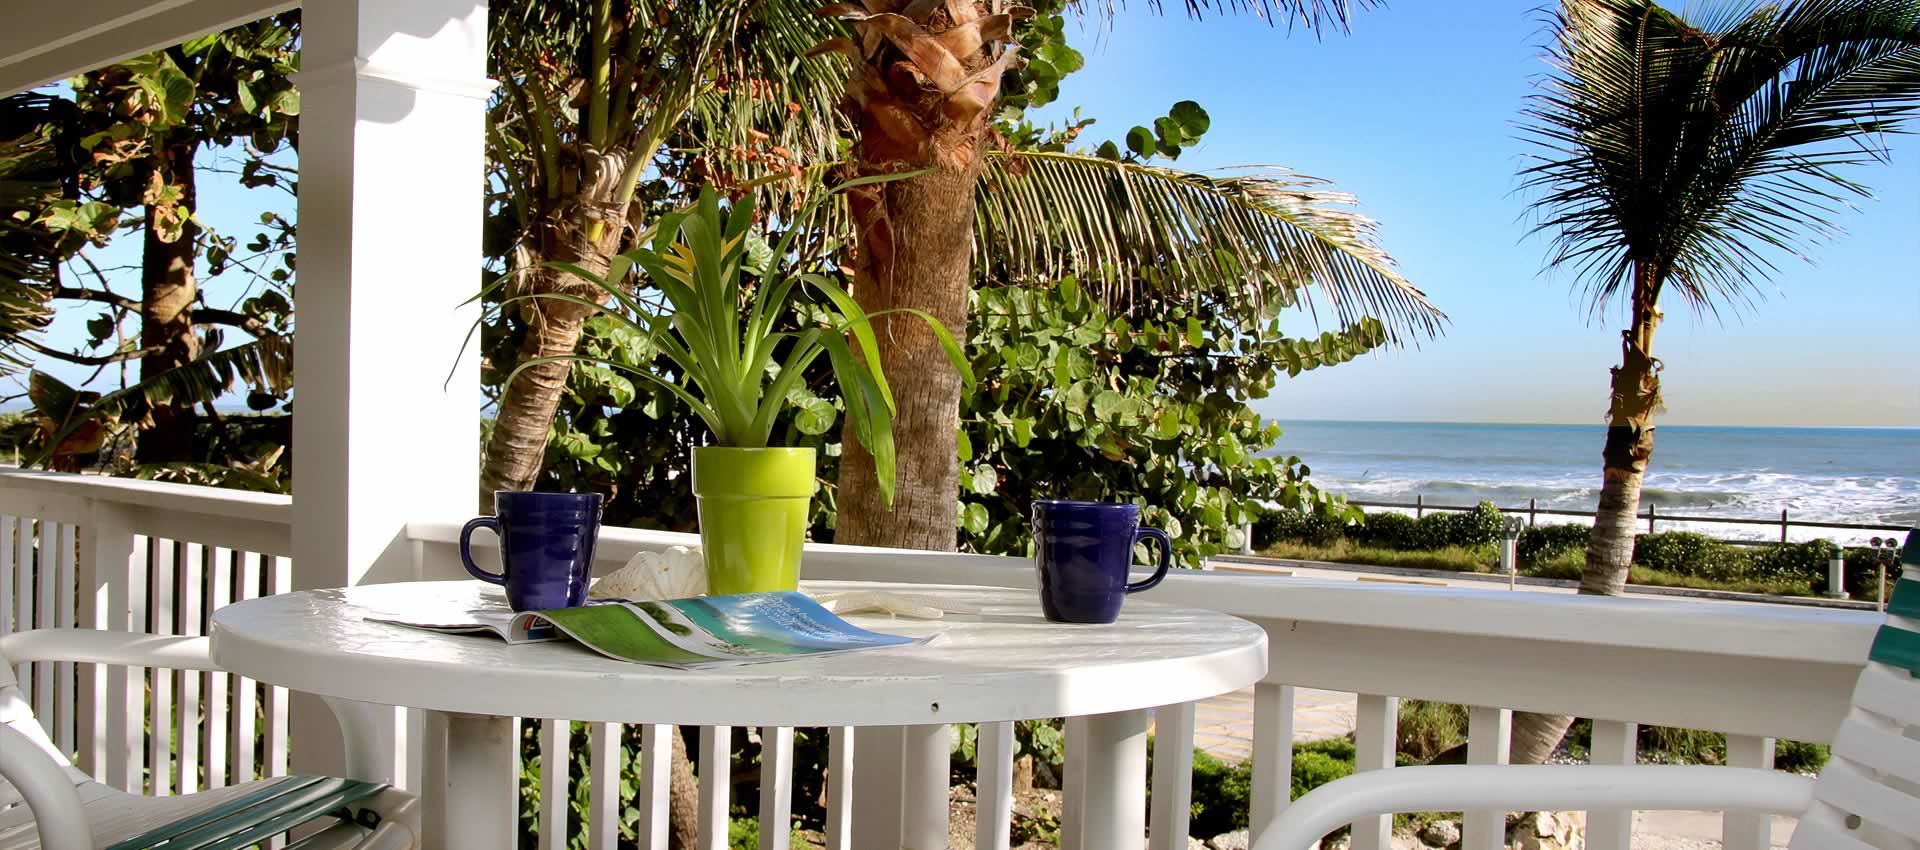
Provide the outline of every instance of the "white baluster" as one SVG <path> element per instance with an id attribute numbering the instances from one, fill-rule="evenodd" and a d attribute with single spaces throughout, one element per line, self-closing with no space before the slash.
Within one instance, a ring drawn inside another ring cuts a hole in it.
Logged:
<path id="1" fill-rule="evenodd" d="M 178 704 L 176 784 L 181 794 L 193 793 L 198 790 L 201 746 L 200 701 L 203 674 L 197 671 L 179 671 L 178 676 Z M 184 635 L 204 635 L 205 574 L 204 570 L 205 550 L 200 543 L 186 543 L 181 555 L 179 583 L 180 633 Z"/>
<path id="2" fill-rule="evenodd" d="M 54 562 L 55 615 L 54 624 L 60 628 L 74 628 L 77 624 L 76 529 L 71 524 L 59 526 Z M 54 739 L 63 752 L 73 753 L 76 748 L 76 724 L 75 699 L 77 695 L 76 663 L 68 661 L 61 661 L 54 664 Z"/>
<path id="3" fill-rule="evenodd" d="M 56 570 L 54 554 L 58 547 L 59 523 L 41 520 L 38 527 L 38 545 L 35 554 L 36 601 L 34 622 L 36 628 L 51 628 L 55 626 L 56 606 Z M 47 724 L 54 715 L 54 663 L 44 661 L 34 664 L 34 677 L 32 690 L 35 715 Z"/>
<path id="4" fill-rule="evenodd" d="M 145 668 L 130 666 L 111 671 L 108 677 L 107 785 L 135 793 L 142 792 L 144 773 Z M 116 631 L 143 632 L 146 626 L 146 586 L 149 542 L 145 536 L 133 536 L 130 542 L 130 556 L 108 575 L 109 608 L 109 628 Z"/>
<path id="5" fill-rule="evenodd" d="M 1509 763 L 1511 731 L 1511 711 L 1498 708 L 1475 706 L 1469 710 L 1468 763 L 1474 765 L 1500 765 Z M 1506 812 L 1497 810 L 1465 811 L 1462 826 L 1462 850 L 1502 850 L 1506 847 L 1505 836 Z"/>
<path id="6" fill-rule="evenodd" d="M 1725 850 L 1768 850 L 1772 845 L 1772 815 L 1764 813 L 1744 812 L 1726 812 L 1723 816 L 1722 843 Z M 1727 739 L 1727 766 L 1773 770 L 1775 753 L 1775 738 L 1729 735 Z"/>
<path id="7" fill-rule="evenodd" d="M 762 750 L 760 775 L 759 826 L 759 850 L 788 850 L 790 842 L 793 751 L 793 730 L 789 727 L 762 727 L 760 731 Z"/>
<path id="8" fill-rule="evenodd" d="M 853 816 L 853 797 L 856 736 L 852 727 L 831 727 L 829 731 L 829 760 L 827 780 L 826 850 L 852 850 Z"/>
<path id="9" fill-rule="evenodd" d="M 169 793 L 172 775 L 172 683 L 175 675 L 173 671 L 155 668 L 150 677 L 151 698 L 148 719 L 148 750 L 147 761 L 151 769 L 151 794 L 164 797 Z M 159 635 L 174 634 L 174 600 L 176 569 L 176 544 L 170 540 L 155 540 L 152 554 L 150 579 L 153 633 Z"/>
<path id="10" fill-rule="evenodd" d="M 207 682 L 204 733 L 206 787 L 212 789 L 224 787 L 227 783 L 229 695 L 232 677 L 227 673 L 209 672 Z M 233 552 L 223 547 L 210 548 L 207 568 L 210 590 L 207 607 L 209 617 L 232 601 Z"/>
<path id="11" fill-rule="evenodd" d="M 847 839 L 850 846 L 859 848 L 898 847 L 902 838 L 904 797 L 901 776 L 904 765 L 904 731 L 898 727 L 863 727 L 852 730 L 855 750 L 850 773 L 853 781 L 850 797 L 852 801 Z"/>
<path id="12" fill-rule="evenodd" d="M 902 846 L 905 850 L 946 850 L 949 830 L 949 785 L 951 750 L 948 724 L 904 727 L 905 747 L 901 783 L 904 795 Z"/>
<path id="13" fill-rule="evenodd" d="M 1267 824 L 1285 810 L 1291 801 L 1291 764 L 1296 693 L 1294 686 L 1262 682 L 1255 685 L 1255 712 L 1252 747 L 1253 773 L 1252 798 L 1250 802 L 1250 842 L 1257 844 Z"/>
<path id="14" fill-rule="evenodd" d="M 237 676 L 233 678 L 234 702 L 230 722 L 232 764 L 230 772 L 231 781 L 237 784 L 255 780 L 256 725 L 258 716 L 258 690 L 256 680 Z M 236 600 L 254 599 L 260 595 L 261 556 L 240 551 L 234 558 L 239 575 L 236 587 Z"/>
<path id="15" fill-rule="evenodd" d="M 640 850 L 668 850 L 672 755 L 672 743 L 679 733 L 677 727 L 669 725 L 645 725 L 641 731 L 641 776 L 636 803 L 641 811 L 637 829 Z"/>
<path id="16" fill-rule="evenodd" d="M 976 736 L 976 777 L 975 850 L 1006 850 L 1010 846 L 1011 818 L 1014 799 L 1012 783 L 1013 764 L 1016 745 L 1013 722 L 979 723 Z"/>
<path id="17" fill-rule="evenodd" d="M 1397 726 L 1398 698 L 1361 693 L 1357 698 L 1356 721 L 1356 772 L 1393 768 L 1397 751 Z M 1356 821 L 1352 828 L 1352 850 L 1389 850 L 1391 845 L 1392 815 L 1384 814 Z"/>
<path id="18" fill-rule="evenodd" d="M 289 694 L 286 688 L 270 686 L 266 687 L 267 747 L 268 776 L 282 776 L 288 773 L 289 749 Z M 267 594 L 287 593 L 291 586 L 291 559 L 284 556 L 275 556 L 270 559 L 271 569 Z M 418 787 L 417 780 L 412 787 Z"/>
<path id="19" fill-rule="evenodd" d="M 1063 788 L 1060 827 L 1060 850 L 1083 850 L 1086 818 L 1086 786 L 1088 748 L 1084 743 L 1089 735 L 1086 717 L 1070 717 L 1064 719 L 1063 738 L 1064 752 L 1061 779 Z M 1085 850 L 1099 850 L 1099 848 L 1085 848 Z"/>
<path id="20" fill-rule="evenodd" d="M 621 725 L 612 723 L 589 723 L 590 770 L 589 803 L 587 821 L 589 850 L 617 850 L 619 827 L 623 747 L 621 743 Z"/>
<path id="21" fill-rule="evenodd" d="M 727 850 L 729 815 L 731 768 L 731 726 L 702 726 L 699 737 L 699 789 L 697 813 L 699 850 Z"/>
<path id="22" fill-rule="evenodd" d="M 1592 737 L 1590 747 L 1590 762 L 1597 765 L 1630 765 L 1636 762 L 1637 724 L 1595 719 L 1592 723 Z M 1592 850 L 1629 850 L 1633 819 L 1633 811 L 1611 810 L 1593 810 L 1587 814 L 1587 849 Z"/>
<path id="23" fill-rule="evenodd" d="M 1195 723 L 1195 703 L 1184 703 L 1159 708 L 1155 712 L 1155 726 L 1151 806 L 1149 817 L 1149 850 L 1187 850 L 1191 814 L 1192 770 Z"/>
<path id="24" fill-rule="evenodd" d="M 570 745 L 570 722 L 563 720 L 548 719 L 541 721 L 540 741 L 540 783 L 539 850 L 567 850 L 571 792 L 569 774 L 571 760 Z"/>
<path id="25" fill-rule="evenodd" d="M 0 636 L 14 632 L 15 588 L 19 580 L 13 548 L 16 520 L 13 516 L 0 515 Z"/>

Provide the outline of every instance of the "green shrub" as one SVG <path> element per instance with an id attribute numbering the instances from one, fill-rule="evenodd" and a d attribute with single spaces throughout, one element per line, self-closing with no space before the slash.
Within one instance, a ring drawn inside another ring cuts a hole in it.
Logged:
<path id="1" fill-rule="evenodd" d="M 1811 581 L 1817 578 L 1824 579 L 1828 563 L 1839 551 L 1836 545 L 1826 540 L 1815 540 L 1802 543 L 1777 544 L 1749 551 L 1747 577 L 1759 580 L 1798 580 Z"/>
<path id="2" fill-rule="evenodd" d="M 1503 515 L 1493 503 L 1483 501 L 1470 511 L 1460 512 L 1437 512 L 1428 514 L 1417 520 L 1413 537 L 1419 549 L 1435 549 L 1451 546 L 1469 547 L 1483 545 L 1497 541 L 1501 538 Z"/>
<path id="3" fill-rule="evenodd" d="M 1254 535 L 1256 548 L 1262 548 L 1281 542 L 1296 542 L 1325 546 L 1340 540 L 1346 532 L 1347 524 L 1343 518 L 1319 511 L 1309 512 L 1289 508 L 1263 510 L 1255 520 Z"/>
<path id="4" fill-rule="evenodd" d="M 1248 827 L 1252 781 L 1252 764 L 1250 760 L 1235 764 L 1225 762 L 1197 748 L 1193 757 L 1193 784 L 1190 808 L 1189 834 L 1209 837 Z M 1296 754 L 1295 771 L 1299 769 Z"/>
<path id="5" fill-rule="evenodd" d="M 1465 706 L 1414 699 L 1405 699 L 1400 702 L 1398 717 L 1398 754 L 1407 756 L 1412 763 L 1424 763 L 1464 742 L 1466 738 L 1468 726 L 1468 711 Z"/>
<path id="6" fill-rule="evenodd" d="M 1517 542 L 1517 554 L 1522 568 L 1540 566 L 1559 559 L 1571 553 L 1585 551 L 1591 532 L 1591 526 L 1576 524 L 1554 524 L 1531 527 L 1523 530 Z"/>
<path id="7" fill-rule="evenodd" d="M 1414 518 L 1405 514 L 1385 512 L 1368 514 L 1363 523 L 1348 530 L 1347 538 L 1369 546 L 1398 550 L 1411 550 L 1419 548 L 1419 537 L 1418 526 Z"/>
<path id="8" fill-rule="evenodd" d="M 1830 755 L 1830 749 L 1827 745 L 1796 741 L 1780 740 L 1776 742 L 1775 761 L 1775 769 L 1784 771 L 1803 774 L 1816 773 L 1823 769 Z"/>
<path id="9" fill-rule="evenodd" d="M 1746 553 L 1733 546 L 1698 533 L 1686 532 L 1662 532 L 1637 536 L 1633 563 L 1674 575 L 1723 581 L 1745 578 L 1750 566 L 1750 560 Z"/>
<path id="10" fill-rule="evenodd" d="M 1355 750 L 1353 742 L 1342 737 L 1322 741 L 1302 743 L 1295 746 L 1293 753 L 1291 783 L 1292 798 L 1296 799 L 1317 787 L 1352 774 L 1354 766 Z"/>

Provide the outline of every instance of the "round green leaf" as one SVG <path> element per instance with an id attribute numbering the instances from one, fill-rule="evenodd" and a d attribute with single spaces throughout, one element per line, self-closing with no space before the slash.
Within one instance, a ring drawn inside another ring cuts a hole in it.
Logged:
<path id="1" fill-rule="evenodd" d="M 1151 130 L 1143 126 L 1136 126 L 1127 133 L 1126 140 L 1129 150 L 1143 158 L 1150 157 L 1156 152 L 1156 144 Z"/>
<path id="2" fill-rule="evenodd" d="M 1184 100 L 1173 105 L 1169 116 L 1183 128 L 1188 137 L 1196 139 L 1210 129 L 1210 116 L 1196 101 Z"/>

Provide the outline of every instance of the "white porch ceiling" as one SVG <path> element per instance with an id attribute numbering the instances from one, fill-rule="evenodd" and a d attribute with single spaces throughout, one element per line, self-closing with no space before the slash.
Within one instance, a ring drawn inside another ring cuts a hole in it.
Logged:
<path id="1" fill-rule="evenodd" d="M 0 31 L 0 96 L 55 81 L 129 57 L 176 44 L 203 33 L 214 31 L 302 5 L 298 0 L 12 0 L 26 9 L 10 10 Z"/>

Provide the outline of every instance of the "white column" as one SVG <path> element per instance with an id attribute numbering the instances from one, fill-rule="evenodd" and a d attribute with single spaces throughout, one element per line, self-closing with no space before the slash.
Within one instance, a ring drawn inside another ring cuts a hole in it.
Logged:
<path id="1" fill-rule="evenodd" d="M 1631 765 L 1636 762 L 1637 746 L 1637 724 L 1595 719 L 1592 724 L 1592 734 L 1590 746 L 1590 762 L 1596 765 Z M 1634 812 L 1622 810 L 1596 810 L 1588 812 L 1588 825 L 1586 846 L 1592 850 L 1629 850 Z"/>
<path id="2" fill-rule="evenodd" d="M 949 785 L 951 754 L 949 727 L 944 724 L 904 727 L 903 770 L 899 780 L 905 796 L 902 809 L 902 850 L 947 850 L 949 835 Z"/>
<path id="3" fill-rule="evenodd" d="M 1746 812 L 1726 812 L 1723 816 L 1723 847 L 1727 850 L 1768 850 L 1772 845 L 1772 816 L 1766 813 Z M 1775 738 L 1727 735 L 1727 765 L 1731 767 L 1769 769 L 1774 768 Z"/>
<path id="4" fill-rule="evenodd" d="M 900 846 L 903 834 L 903 810 L 906 797 L 901 780 L 904 764 L 905 733 L 901 727 L 861 727 L 849 730 L 853 742 L 851 780 L 851 829 L 832 837 L 844 837 L 851 848 L 890 848 Z M 830 801 L 830 807 L 837 811 L 841 804 Z"/>
<path id="5" fill-rule="evenodd" d="M 427 715 L 430 739 L 444 741 L 444 761 L 429 760 L 423 796 L 426 808 L 424 850 L 509 850 L 517 845 L 518 789 L 517 761 L 519 737 L 515 720 L 508 718 L 432 712 Z"/>
<path id="6" fill-rule="evenodd" d="M 1262 682 L 1255 685 L 1255 716 L 1252 746 L 1253 780 L 1250 820 L 1250 842 L 1257 844 L 1267 825 L 1288 807 L 1291 797 L 1291 764 L 1296 694 L 1294 686 Z"/>
<path id="7" fill-rule="evenodd" d="M 1475 706 L 1470 708 L 1467 761 L 1473 765 L 1502 765 L 1509 763 L 1512 711 L 1500 708 Z M 1506 846 L 1506 812 L 1498 810 L 1465 811 L 1462 826 L 1462 850 L 1503 850 Z"/>
<path id="8" fill-rule="evenodd" d="M 1010 845 L 1011 816 L 1014 801 L 1012 774 L 1016 743 L 1013 723 L 1009 721 L 980 723 L 977 728 L 976 745 L 976 850 L 1006 850 Z"/>
<path id="9" fill-rule="evenodd" d="M 1397 717 L 1399 701 L 1396 697 L 1362 694 L 1357 697 L 1356 716 L 1356 772 L 1392 768 L 1397 754 Z M 1351 847 L 1355 850 L 1390 850 L 1393 819 L 1389 813 L 1357 820 L 1353 825 Z"/>
<path id="10" fill-rule="evenodd" d="M 294 589 L 312 589 L 405 578 L 411 573 L 405 529 L 411 520 L 464 518 L 473 512 L 479 450 L 477 353 L 459 351 L 478 307 L 460 305 L 477 290 L 484 161 L 486 10 L 484 0 L 331 0 L 306 5 L 303 22 L 301 190 L 298 202 L 300 288 L 295 441 Z M 339 744 L 319 702 L 300 698 L 293 707 L 295 769 L 302 773 L 337 773 Z"/>
<path id="11" fill-rule="evenodd" d="M 1149 817 L 1149 850 L 1188 850 L 1189 840 L 1193 773 L 1192 769 L 1195 726 L 1195 703 L 1184 703 L 1155 709 L 1154 732 L 1155 736 L 1151 802 Z"/>
<path id="12" fill-rule="evenodd" d="M 1084 735 L 1066 741 L 1070 752 L 1077 748 L 1084 754 L 1080 760 L 1079 788 L 1069 784 L 1064 790 L 1066 800 L 1079 800 L 1079 849 L 1087 850 L 1131 850 L 1145 845 L 1147 776 L 1146 769 L 1146 739 L 1151 711 L 1140 710 L 1089 716 L 1084 720 Z M 1063 822 L 1062 850 L 1071 846 Z"/>

